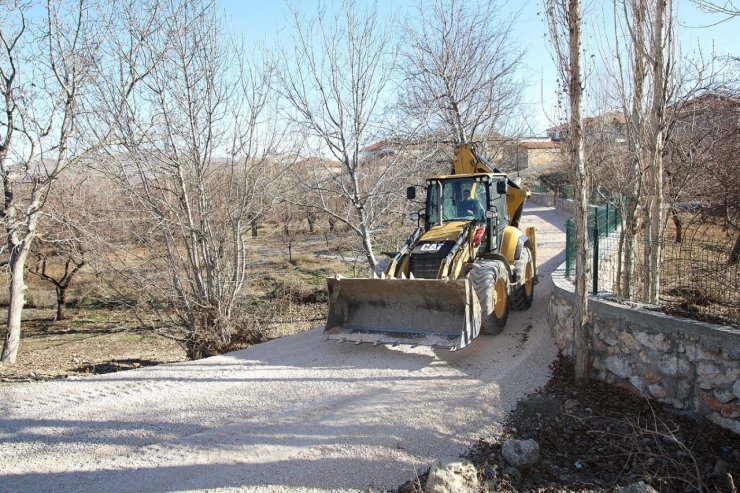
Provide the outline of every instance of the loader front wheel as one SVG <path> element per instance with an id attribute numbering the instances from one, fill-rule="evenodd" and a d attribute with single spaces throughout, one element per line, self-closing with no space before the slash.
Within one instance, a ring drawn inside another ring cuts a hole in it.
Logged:
<path id="1" fill-rule="evenodd" d="M 511 298 L 511 307 L 517 310 L 526 310 L 530 308 L 533 300 L 534 292 L 534 264 L 531 251 L 529 247 L 524 247 L 520 259 L 517 263 L 517 275 L 520 276 L 522 284 L 515 290 Z"/>
<path id="2" fill-rule="evenodd" d="M 476 262 L 470 270 L 469 278 L 478 297 L 481 310 L 481 334 L 496 335 L 503 330 L 509 315 L 509 306 L 507 276 L 506 268 L 500 260 Z"/>

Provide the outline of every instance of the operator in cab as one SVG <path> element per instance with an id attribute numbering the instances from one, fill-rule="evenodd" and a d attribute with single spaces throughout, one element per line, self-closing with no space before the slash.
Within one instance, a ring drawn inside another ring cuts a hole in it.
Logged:
<path id="1" fill-rule="evenodd" d="M 481 205 L 477 199 L 471 197 L 470 190 L 465 189 L 467 190 L 463 190 L 463 200 L 459 203 L 458 208 L 460 216 L 473 216 L 481 221 L 484 217 L 484 210 Z"/>

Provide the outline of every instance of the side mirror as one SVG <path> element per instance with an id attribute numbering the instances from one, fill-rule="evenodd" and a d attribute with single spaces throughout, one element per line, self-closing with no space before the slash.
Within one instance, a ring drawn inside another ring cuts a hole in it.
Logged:
<path id="1" fill-rule="evenodd" d="M 409 186 L 411 187 L 407 187 L 406 195 L 408 200 L 412 200 L 416 198 L 416 187 L 414 186 Z"/>
<path id="2" fill-rule="evenodd" d="M 419 213 L 411 213 L 410 215 L 410 219 L 415 222 L 418 222 L 420 217 Z"/>
<path id="3" fill-rule="evenodd" d="M 498 181 L 496 185 L 496 188 L 497 194 L 501 195 L 505 195 L 507 191 L 507 182 L 505 181 Z"/>

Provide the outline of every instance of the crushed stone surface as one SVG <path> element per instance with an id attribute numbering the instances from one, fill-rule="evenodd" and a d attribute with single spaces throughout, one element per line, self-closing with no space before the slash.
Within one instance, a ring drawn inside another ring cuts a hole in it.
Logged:
<path id="1" fill-rule="evenodd" d="M 461 351 L 346 344 L 322 341 L 322 327 L 218 357 L 95 376 L 0 387 L 0 491 L 75 491 L 84 492 L 195 491 L 316 492 L 394 489 L 438 458 L 463 454 L 479 440 L 496 436 L 502 429 L 502 420 L 522 397 L 547 383 L 557 350 L 547 324 L 549 275 L 562 260 L 565 215 L 550 208 L 532 205 L 526 209 L 521 225 L 538 227 L 540 281 L 532 308 L 522 312 L 512 311 L 503 334 L 480 337 Z"/>

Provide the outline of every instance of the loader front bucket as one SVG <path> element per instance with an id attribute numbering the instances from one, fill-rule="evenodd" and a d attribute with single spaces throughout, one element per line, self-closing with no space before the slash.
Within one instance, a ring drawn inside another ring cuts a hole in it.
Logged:
<path id="1" fill-rule="evenodd" d="M 468 280 L 447 281 L 432 279 L 370 279 L 328 278 L 329 311 L 324 332 L 325 340 L 360 343 L 421 345 L 454 350 L 463 348 L 478 335 L 480 327 L 480 307 L 476 296 Z"/>

